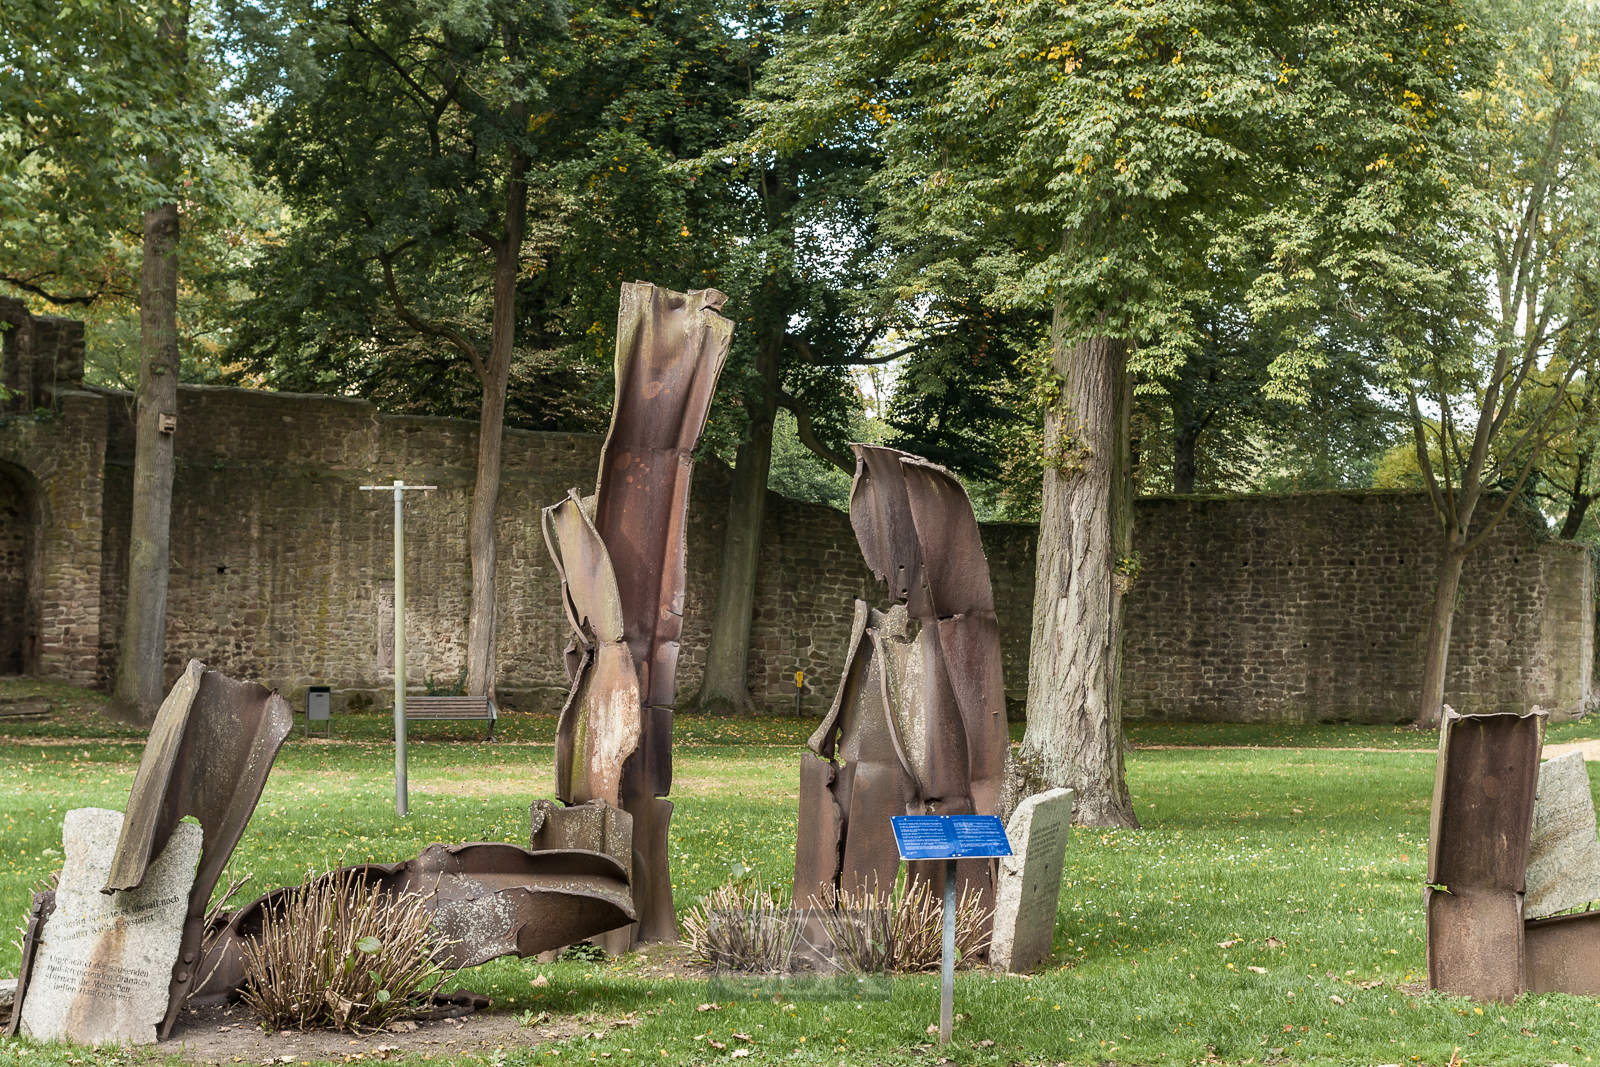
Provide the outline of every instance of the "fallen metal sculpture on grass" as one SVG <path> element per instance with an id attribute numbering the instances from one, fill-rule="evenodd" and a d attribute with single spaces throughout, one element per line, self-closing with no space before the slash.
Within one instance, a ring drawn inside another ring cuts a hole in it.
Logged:
<path id="1" fill-rule="evenodd" d="M 843 893 L 887 892 L 894 884 L 900 862 L 889 819 L 902 814 L 998 814 L 1008 736 L 1006 727 L 1000 643 L 988 567 L 971 503 L 954 474 L 924 459 L 891 449 L 857 444 L 857 467 L 850 499 L 851 522 L 868 566 L 888 587 L 894 604 L 884 613 L 858 600 L 842 681 L 829 712 L 802 756 L 794 901 L 832 905 Z M 993 860 L 959 861 L 960 890 L 993 909 Z M 943 894 L 943 862 L 911 863 L 910 875 Z"/>

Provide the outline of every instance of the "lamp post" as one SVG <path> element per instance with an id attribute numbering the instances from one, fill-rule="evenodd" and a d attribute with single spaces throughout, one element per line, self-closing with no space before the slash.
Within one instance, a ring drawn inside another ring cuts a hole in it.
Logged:
<path id="1" fill-rule="evenodd" d="M 405 626 L 405 589 L 403 506 L 405 491 L 429 491 L 438 487 L 429 485 L 405 485 L 401 479 L 395 479 L 391 485 L 366 485 L 359 487 L 364 491 L 392 490 L 394 502 L 394 658 L 395 684 L 394 722 L 395 738 L 395 803 L 397 816 L 405 816 L 408 812 L 407 764 L 405 713 L 406 661 Z"/>

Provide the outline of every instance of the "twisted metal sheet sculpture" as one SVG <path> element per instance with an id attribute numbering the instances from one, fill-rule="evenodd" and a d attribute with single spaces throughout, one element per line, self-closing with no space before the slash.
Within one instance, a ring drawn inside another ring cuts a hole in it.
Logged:
<path id="1" fill-rule="evenodd" d="M 635 853 L 632 882 L 639 923 L 625 940 L 676 940 L 677 931 L 668 866 L 667 835 L 670 816 L 672 714 L 686 572 L 685 533 L 693 457 L 731 341 L 733 324 L 715 312 L 727 298 L 715 289 L 679 294 L 643 282 L 622 286 L 616 354 L 616 401 L 593 499 L 580 498 L 576 491 L 542 513 L 546 543 L 562 580 L 563 601 L 574 636 L 565 657 L 572 688 L 557 727 L 557 795 L 568 805 L 600 799 L 631 814 Z M 627 947 L 619 937 L 606 944 L 612 950 Z"/>
<path id="2" fill-rule="evenodd" d="M 898 814 L 998 814 L 1008 742 L 999 638 L 987 563 L 970 501 L 954 474 L 924 459 L 891 449 L 858 444 L 850 504 L 851 522 L 869 567 L 889 588 L 894 604 L 884 613 L 858 600 L 842 682 L 829 712 L 802 757 L 794 900 L 829 905 L 839 892 L 892 887 L 900 863 L 889 819 Z M 957 871 L 965 889 L 975 889 L 986 905 L 993 901 L 993 861 L 962 860 Z M 943 891 L 943 863 L 915 863 L 909 873 Z"/>

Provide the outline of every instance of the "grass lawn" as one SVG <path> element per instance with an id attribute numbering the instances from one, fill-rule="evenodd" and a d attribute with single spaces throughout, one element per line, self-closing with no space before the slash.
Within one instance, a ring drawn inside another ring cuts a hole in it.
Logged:
<path id="1" fill-rule="evenodd" d="M 1431 739 L 1388 727 L 1288 727 L 1143 725 L 1131 727 L 1128 779 L 1143 830 L 1073 832 L 1060 902 L 1053 965 L 1029 980 L 975 972 L 958 977 L 956 1043 L 941 1053 L 959 1063 L 1188 1064 L 1195 1062 L 1446 1065 L 1510 1064 L 1590 1063 L 1600 1040 L 1600 1003 L 1575 997 L 1526 997 L 1513 1006 L 1483 1006 L 1418 992 L 1423 966 L 1421 896 L 1434 759 Z M 335 741 L 290 739 L 232 864 L 256 893 L 340 862 L 403 859 L 434 841 L 526 840 L 528 802 L 552 793 L 550 717 L 507 716 L 495 744 L 480 744 L 472 724 L 439 724 L 413 733 L 411 817 L 393 817 L 392 759 L 382 714 L 335 720 Z M 494 998 L 496 1010 L 641 1015 L 636 1027 L 490 1057 L 503 1063 L 714 1062 L 748 1047 L 744 1063 L 933 1063 L 940 1057 L 925 1030 L 937 1017 L 937 978 L 899 978 L 889 1002 L 751 1002 L 698 1013 L 706 985 L 652 976 L 648 961 L 632 958 L 595 964 L 501 960 L 461 975 L 461 982 Z M 798 748 L 813 724 L 795 720 L 734 721 L 684 718 L 678 728 L 672 849 L 676 896 L 681 911 L 741 863 L 780 883 L 792 873 Z M 20 922 L 32 884 L 60 864 L 60 816 L 73 806 L 123 807 L 141 750 L 136 733 L 94 721 L 97 695 L 31 683 L 7 683 L 0 696 L 38 691 L 57 703 L 53 722 L 0 727 L 0 911 Z M 146 1054 L 91 1052 L 0 1042 L 0 1064 L 128 1063 Z M 1578 723 L 1553 730 L 1551 741 L 1600 736 Z M 18 949 L 0 947 L 0 976 L 16 973 Z"/>

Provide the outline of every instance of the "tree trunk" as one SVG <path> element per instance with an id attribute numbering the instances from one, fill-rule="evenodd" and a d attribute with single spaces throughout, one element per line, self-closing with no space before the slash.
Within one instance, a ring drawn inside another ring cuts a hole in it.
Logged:
<path id="1" fill-rule="evenodd" d="M 1131 392 L 1126 341 L 1095 337 L 1070 349 L 1056 341 L 1052 367 L 1062 379 L 1061 399 L 1046 412 L 1044 435 L 1045 471 L 1036 569 L 1026 733 L 1014 770 L 1014 793 L 1019 799 L 1048 788 L 1067 787 L 1077 791 L 1075 820 L 1087 826 L 1138 827 L 1123 774 L 1121 700 L 1122 598 L 1137 567 L 1132 557 L 1132 503 L 1128 445 Z"/>
<path id="2" fill-rule="evenodd" d="M 1450 640 L 1456 604 L 1456 597 L 1466 552 L 1464 540 L 1450 536 L 1438 569 L 1433 609 L 1428 631 L 1420 703 L 1415 725 L 1417 729 L 1432 728 L 1442 722 L 1442 709 Z"/>
<path id="3" fill-rule="evenodd" d="M 755 710 L 748 688 L 748 655 L 772 447 L 772 435 L 783 340 L 781 333 L 760 347 L 755 370 L 764 384 L 764 396 L 745 398 L 750 418 L 750 436 L 738 447 L 731 485 L 722 561 L 701 688 L 694 702 L 700 710 L 716 714 L 750 713 Z"/>
<path id="4" fill-rule="evenodd" d="M 1174 430 L 1173 489 L 1175 494 L 1191 494 L 1195 493 L 1197 443 L 1202 429 L 1189 415 L 1189 404 L 1173 404 Z"/>
<path id="5" fill-rule="evenodd" d="M 1571 502 L 1558 535 L 1561 540 L 1571 540 L 1576 538 L 1594 496 L 1584 492 L 1587 469 L 1592 459 L 1591 451 L 1583 450 L 1576 455 Z"/>
<path id="6" fill-rule="evenodd" d="M 161 431 L 161 415 L 176 416 L 179 352 L 176 315 L 179 260 L 180 219 L 177 204 L 163 204 L 145 213 L 140 297 L 141 365 L 135 412 L 135 445 L 128 581 L 111 715 L 142 726 L 152 723 L 163 697 L 164 638 L 170 550 L 170 515 L 175 464 L 174 433 Z"/>
<path id="7" fill-rule="evenodd" d="M 515 337 L 517 275 L 526 222 L 526 157 L 514 151 L 508 174 L 503 235 L 491 245 L 495 259 L 490 347 L 482 373 L 483 396 L 480 415 L 477 470 L 469 520 L 468 536 L 472 585 L 468 625 L 466 693 L 495 699 L 496 649 L 496 586 L 497 556 L 495 523 L 502 468 L 502 449 L 506 395 Z M 514 115 L 522 110 L 520 105 L 512 108 Z"/>

